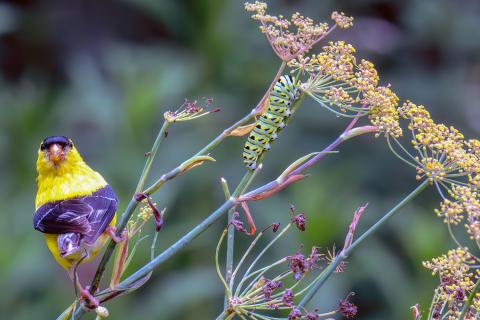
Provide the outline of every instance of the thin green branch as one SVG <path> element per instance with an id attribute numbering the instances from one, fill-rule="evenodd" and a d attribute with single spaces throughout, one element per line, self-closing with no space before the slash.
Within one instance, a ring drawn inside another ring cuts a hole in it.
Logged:
<path id="1" fill-rule="evenodd" d="M 263 231 L 258 233 L 258 234 L 253 241 L 252 241 L 240 260 L 239 261 L 229 280 L 229 286 L 232 291 L 233 289 L 234 281 L 237 274 L 239 270 L 243 263 L 255 246 L 256 244 L 263 235 Z"/>
<path id="2" fill-rule="evenodd" d="M 222 274 L 220 270 L 219 261 L 219 253 L 220 247 L 227 232 L 228 231 L 224 230 L 218 242 L 215 253 L 215 260 L 216 270 L 217 274 L 225 288 L 227 296 L 229 295 L 230 291 L 226 281 Z"/>
<path id="3" fill-rule="evenodd" d="M 233 219 L 235 210 L 230 209 L 228 214 L 227 237 L 227 243 L 226 264 L 226 268 L 225 273 L 226 283 L 228 283 L 231 277 L 233 268 L 234 250 L 234 238 L 235 232 L 234 227 L 231 223 Z M 224 192 L 225 198 L 228 199 L 231 197 L 231 193 L 229 189 L 227 181 L 223 178 L 221 178 L 222 188 Z M 226 308 L 228 304 L 228 286 L 226 286 L 224 308 Z M 218 260 L 217 263 L 218 266 Z"/>
<path id="4" fill-rule="evenodd" d="M 250 265 L 248 269 L 247 269 L 235 291 L 235 296 L 238 296 L 243 284 L 248 278 L 249 275 L 253 268 L 258 262 L 261 258 L 273 245 L 279 239 L 289 230 L 292 224 L 293 223 L 289 223 L 286 227 L 282 229 L 271 242 L 261 251 Z"/>
<path id="5" fill-rule="evenodd" d="M 147 154 L 146 152 L 147 159 L 136 188 L 136 193 L 141 192 L 143 188 L 151 168 L 153 161 L 161 143 L 167 137 L 168 133 L 168 129 L 171 123 L 165 120 L 159 132 L 153 145 L 151 150 Z"/>

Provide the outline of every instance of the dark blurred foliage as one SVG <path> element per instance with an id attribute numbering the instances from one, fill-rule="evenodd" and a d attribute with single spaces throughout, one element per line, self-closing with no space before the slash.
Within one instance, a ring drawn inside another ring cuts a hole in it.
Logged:
<path id="1" fill-rule="evenodd" d="M 214 0 L 194 1 L 131 0 L 47 1 L 2 1 L 0 5 L 0 168 L 1 172 L 0 203 L 2 222 L 0 226 L 0 310 L 7 319 L 51 319 L 73 300 L 74 292 L 66 274 L 51 258 L 40 233 L 33 230 L 31 223 L 34 207 L 36 150 L 44 136 L 62 133 L 72 137 L 87 161 L 105 176 L 120 196 L 122 209 L 132 192 L 144 161 L 143 154 L 149 148 L 162 121 L 162 113 L 181 104 L 184 98 L 213 97 L 223 111 L 195 122 L 174 125 L 154 167 L 153 176 L 159 175 L 195 152 L 225 127 L 250 110 L 262 95 L 279 64 L 257 27 L 243 11 L 243 2 Z M 379 0 L 305 1 L 271 1 L 272 12 L 287 15 L 297 10 L 318 20 L 329 20 L 330 12 L 338 9 L 356 17 L 354 28 L 334 33 L 330 39 L 346 39 L 357 47 L 359 55 L 375 62 L 383 83 L 391 83 L 401 98 L 427 105 L 436 120 L 458 127 L 469 137 L 478 137 L 480 124 L 480 2 L 473 0 L 431 0 L 407 1 Z M 311 176 L 271 199 L 250 206 L 259 226 L 288 221 L 290 202 L 306 213 L 309 220 L 306 233 L 295 232 L 272 252 L 271 258 L 294 253 L 301 243 L 329 248 L 335 243 L 340 246 L 355 207 L 367 202 L 371 203 L 359 226 L 362 231 L 415 186 L 415 172 L 391 155 L 382 138 L 365 137 L 341 146 L 340 154 L 330 156 L 310 170 Z M 352 290 L 357 293 L 353 299 L 359 306 L 359 319 L 410 319 L 410 307 L 418 302 L 427 309 L 437 280 L 421 267 L 421 262 L 454 246 L 445 227 L 433 212 L 439 197 L 431 190 L 406 208 L 379 233 L 360 246 L 350 260 L 345 273 L 332 277 L 313 303 L 322 311 L 334 306 Z M 113 319 L 212 319 L 222 306 L 222 288 L 214 273 L 213 253 L 223 224 L 215 226 L 154 273 L 150 282 L 134 294 L 120 298 L 107 305 Z M 242 175 L 241 151 L 243 139 L 229 139 L 212 153 L 217 160 L 167 184 L 155 197 L 160 206 L 168 206 L 166 227 L 161 231 L 159 250 L 165 248 L 218 206 L 223 200 L 219 179 L 223 175 L 233 187 Z M 338 134 L 346 123 L 309 101 L 304 104 L 287 130 L 269 154 L 263 171 L 254 185 L 272 178 L 286 165 L 302 155 L 322 148 Z M 149 244 L 147 240 L 139 250 L 132 267 L 137 267 L 148 260 Z M 249 239 L 239 234 L 237 249 L 242 250 Z M 94 271 L 94 263 L 83 269 L 84 278 Z"/>

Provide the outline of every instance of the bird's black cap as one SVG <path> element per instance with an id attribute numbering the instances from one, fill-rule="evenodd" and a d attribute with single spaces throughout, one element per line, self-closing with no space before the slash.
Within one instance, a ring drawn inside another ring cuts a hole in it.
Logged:
<path id="1" fill-rule="evenodd" d="M 45 138 L 40 146 L 41 150 L 44 150 L 50 147 L 51 145 L 56 144 L 60 145 L 63 147 L 72 147 L 72 142 L 68 137 L 64 136 L 52 136 Z"/>

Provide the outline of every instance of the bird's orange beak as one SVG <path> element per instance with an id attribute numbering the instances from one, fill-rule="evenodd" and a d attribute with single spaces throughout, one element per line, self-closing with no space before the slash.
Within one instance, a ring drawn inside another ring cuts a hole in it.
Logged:
<path id="1" fill-rule="evenodd" d="M 50 161 L 54 163 L 56 165 L 61 161 L 63 160 L 64 156 L 63 147 L 57 144 L 52 144 L 49 149 L 49 157 Z"/>

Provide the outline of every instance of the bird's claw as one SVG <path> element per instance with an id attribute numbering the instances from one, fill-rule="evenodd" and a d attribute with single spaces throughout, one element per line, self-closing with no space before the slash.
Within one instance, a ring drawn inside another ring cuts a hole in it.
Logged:
<path id="1" fill-rule="evenodd" d="M 80 297 L 84 299 L 88 308 L 95 309 L 100 305 L 99 300 L 95 298 L 89 290 L 89 286 L 86 286 L 85 288 L 80 291 Z"/>
<path id="2" fill-rule="evenodd" d="M 114 226 L 108 226 L 105 231 L 106 231 L 111 238 L 115 243 L 119 243 L 123 241 L 127 238 L 125 230 L 123 230 L 121 235 L 120 237 L 116 235 L 116 227 Z"/>

